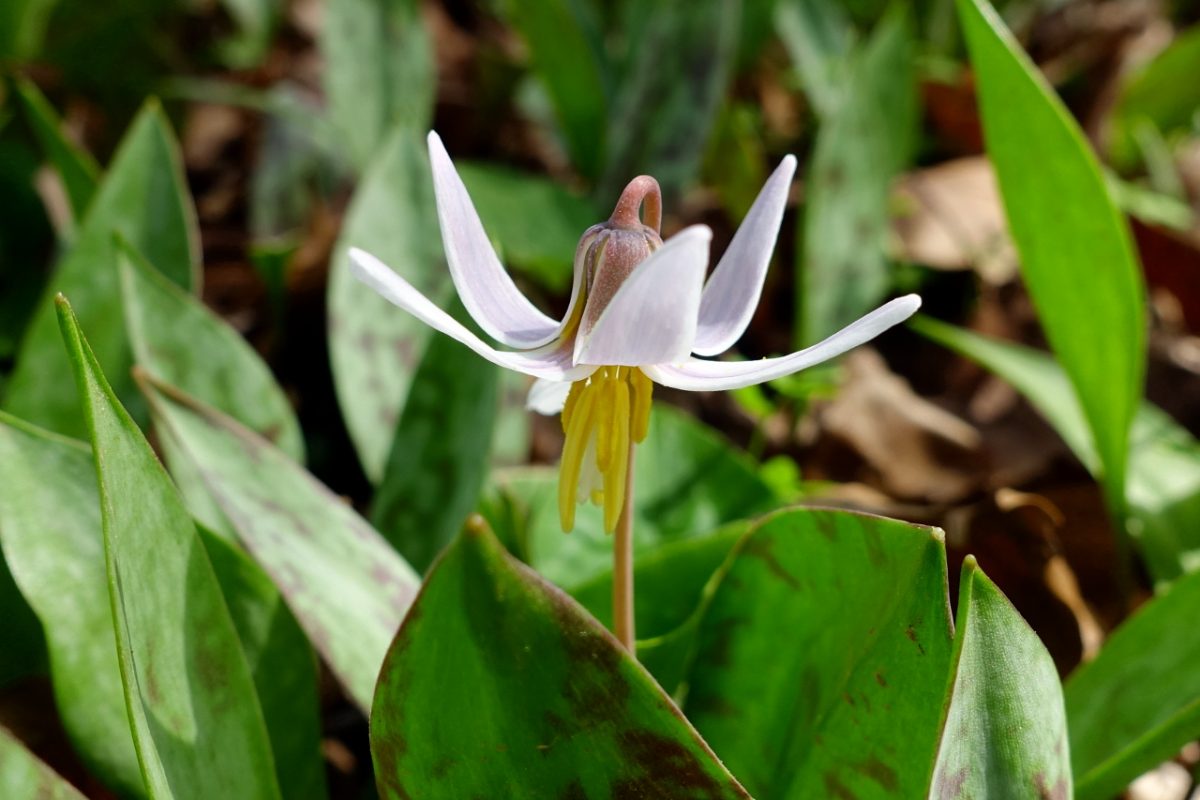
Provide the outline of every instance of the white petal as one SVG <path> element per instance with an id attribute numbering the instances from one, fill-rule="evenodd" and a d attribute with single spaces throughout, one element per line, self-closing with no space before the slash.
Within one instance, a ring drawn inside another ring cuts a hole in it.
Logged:
<path id="1" fill-rule="evenodd" d="M 766 274 L 778 234 L 796 164 L 795 156 L 787 155 L 765 184 L 704 288 L 700 307 L 697 334 L 692 351 L 699 355 L 716 355 L 729 348 L 739 339 L 749 323 L 760 298 Z"/>
<path id="2" fill-rule="evenodd" d="M 801 370 L 838 356 L 855 347 L 864 343 L 911 316 L 920 307 L 920 298 L 915 295 L 908 295 L 892 301 L 856 321 L 823 341 L 803 350 L 785 356 L 755 361 L 728 362 L 691 359 L 680 365 L 660 365 L 643 367 L 643 371 L 655 382 L 678 389 L 693 391 L 714 391 L 734 389 L 766 382 Z"/>
<path id="3" fill-rule="evenodd" d="M 703 279 L 706 269 L 712 232 L 707 226 L 695 224 L 667 241 L 647 259 L 637 266 L 613 296 L 594 324 L 577 335 L 574 358 L 576 364 L 636 366 L 677 361 L 687 358 L 694 340 Z"/>
<path id="4" fill-rule="evenodd" d="M 362 250 L 351 248 L 349 252 L 352 273 L 390 302 L 409 312 L 425 323 L 462 343 L 484 358 L 500 366 L 535 377 L 561 381 L 572 381 L 587 376 L 594 368 L 572 366 L 571 359 L 573 348 L 571 341 L 556 341 L 542 348 L 524 352 L 505 352 L 495 350 L 425 297 L 384 263 Z"/>
<path id="5" fill-rule="evenodd" d="M 572 385 L 571 381 L 554 381 L 543 379 L 537 379 L 528 393 L 526 403 L 526 409 L 547 416 L 561 413 Z"/>
<path id="6" fill-rule="evenodd" d="M 559 323 L 542 313 L 520 292 L 498 259 L 463 183 L 437 134 L 431 131 L 427 138 L 440 226 L 449 269 L 458 293 L 468 312 L 486 333 L 503 344 L 520 349 L 539 347 L 556 339 L 560 329 Z"/>

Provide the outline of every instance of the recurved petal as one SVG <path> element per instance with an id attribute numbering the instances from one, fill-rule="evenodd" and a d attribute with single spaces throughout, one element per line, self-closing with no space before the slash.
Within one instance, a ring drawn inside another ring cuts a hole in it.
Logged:
<path id="1" fill-rule="evenodd" d="M 699 304 L 712 233 L 707 226 L 695 224 L 670 239 L 633 270 L 590 327 L 582 326 L 576 338 L 574 360 L 576 364 L 636 366 L 684 360 L 690 353 L 695 336 Z"/>
<path id="2" fill-rule="evenodd" d="M 437 134 L 431 131 L 427 138 L 439 220 L 445 252 L 452 278 L 466 309 L 485 332 L 499 342 L 514 348 L 527 349 L 547 344 L 558 336 L 560 324 L 542 313 L 520 292 L 498 259 L 463 183 Z"/>
<path id="3" fill-rule="evenodd" d="M 701 300 L 696 340 L 691 350 L 700 356 L 716 355 L 727 349 L 739 339 L 750 321 L 759 301 L 767 270 L 777 237 L 796 164 L 795 156 L 787 155 L 766 182 L 704 288 Z"/>
<path id="4" fill-rule="evenodd" d="M 386 299 L 432 327 L 462 343 L 484 358 L 500 366 L 535 377 L 559 381 L 570 381 L 585 377 L 593 371 L 594 367 L 578 367 L 571 365 L 572 344 L 570 340 L 558 342 L 533 350 L 522 352 L 497 351 L 443 311 L 377 258 L 357 248 L 351 248 L 349 252 L 352 273 Z"/>
<path id="5" fill-rule="evenodd" d="M 570 381 L 557 381 L 542 379 L 537 379 L 528 393 L 526 403 L 526 409 L 547 416 L 557 414 L 563 410 L 568 395 L 572 385 Z"/>
<path id="6" fill-rule="evenodd" d="M 911 316 L 920 307 L 920 298 L 914 294 L 891 301 L 826 339 L 810 347 L 786 356 L 754 361 L 728 362 L 691 359 L 681 364 L 664 364 L 643 367 L 643 371 L 655 382 L 678 389 L 692 391 L 714 391 L 736 389 L 775 379 L 807 368 L 835 357 L 869 340 Z"/>

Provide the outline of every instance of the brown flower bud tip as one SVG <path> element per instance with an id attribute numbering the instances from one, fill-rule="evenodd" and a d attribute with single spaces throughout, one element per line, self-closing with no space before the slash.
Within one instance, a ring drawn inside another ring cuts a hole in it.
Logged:
<path id="1" fill-rule="evenodd" d="M 661 192 L 658 182 L 653 177 L 642 175 L 632 180 L 623 191 L 609 220 L 610 225 L 617 228 L 638 229 L 644 225 L 651 228 L 657 233 L 661 233 Z M 638 215 L 644 203 L 645 217 L 644 222 Z"/>

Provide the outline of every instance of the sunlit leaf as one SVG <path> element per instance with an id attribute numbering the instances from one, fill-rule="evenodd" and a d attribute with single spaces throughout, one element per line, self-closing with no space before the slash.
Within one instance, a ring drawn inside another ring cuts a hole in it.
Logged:
<path id="1" fill-rule="evenodd" d="M 980 570 L 972 557 L 966 559 L 961 576 L 951 690 L 931 793 L 930 800 L 951 800 L 970 797 L 1039 798 L 1067 800 L 1072 797 L 1072 777 L 1062 690 L 1053 660 L 1038 638 L 995 585 Z"/>
<path id="2" fill-rule="evenodd" d="M 151 798 L 280 797 L 269 740 L 251 675 L 216 577 L 195 526 L 154 452 L 115 396 L 65 300 L 59 300 L 59 317 L 92 441 L 102 516 L 105 559 L 121 676 L 133 735 L 147 788 Z"/>
<path id="3" fill-rule="evenodd" d="M 70 372 L 55 320 L 53 295 L 60 291 L 69 295 L 101 366 L 124 400 L 133 393 L 128 373 L 130 353 L 123 326 L 113 234 L 118 231 L 175 283 L 187 288 L 197 285 L 198 241 L 193 210 L 188 197 L 176 142 L 161 108 L 151 100 L 133 122 L 100 185 L 70 251 L 62 258 L 25 334 L 14 371 L 4 394 L 4 408 L 20 418 L 68 435 L 85 437 L 84 423 L 71 382 L 63 378 Z"/>
<path id="4" fill-rule="evenodd" d="M 920 797 L 928 785 L 936 749 L 953 639 L 946 587 L 946 560 L 940 531 L 870 516 L 827 510 L 794 510 L 772 515 L 740 540 L 699 621 L 698 646 L 687 680 L 686 714 L 724 762 L 756 796 L 774 798 L 850 797 L 863 798 Z"/>
<path id="5" fill-rule="evenodd" d="M 117 258 L 125 326 L 138 365 L 229 415 L 276 444 L 298 462 L 303 460 L 303 440 L 290 404 L 264 362 L 242 336 L 193 297 L 164 277 L 125 241 L 118 243 Z"/>
<path id="6" fill-rule="evenodd" d="M 749 797 L 710 752 L 668 697 L 596 621 L 565 595 L 508 555 L 479 519 L 439 559 L 389 652 L 377 691 L 371 721 L 371 744 L 380 794 L 389 800 L 412 797 L 518 796 L 534 790 L 548 797 L 623 797 L 744 798 Z"/>
<path id="7" fill-rule="evenodd" d="M 173 452 L 184 457 L 243 546 L 276 584 L 305 633 L 353 700 L 364 711 L 368 710 L 378 671 L 390 641 L 416 593 L 419 578 L 378 533 L 341 500 L 279 450 L 225 416 L 164 384 L 147 381 L 142 386 L 150 400 L 155 428 L 161 438 L 173 440 Z"/>
<path id="8" fill-rule="evenodd" d="M 1047 337 L 1079 399 L 1097 451 L 1110 506 L 1119 513 L 1123 504 L 1131 421 L 1141 396 L 1145 359 L 1144 293 L 1139 267 L 1125 220 L 1114 204 L 1096 158 L 1082 132 L 986 0 L 956 0 L 975 72 L 988 154 L 995 167 L 1010 230 L 1021 257 L 1022 274 Z"/>
<path id="9" fill-rule="evenodd" d="M 7 415 L 0 415 L 0 533 L 4 551 L 18 584 L 40 618 L 46 633 L 54 694 L 63 725 L 83 762 L 112 788 L 128 796 L 144 796 L 145 790 L 131 736 L 118 662 L 110 605 L 94 463 L 87 445 L 40 430 Z"/>
<path id="10" fill-rule="evenodd" d="M 1103 800 L 1117 795 L 1133 778 L 1174 756 L 1183 745 L 1200 737 L 1200 664 L 1200 636 L 1196 632 L 1196 613 L 1200 606 L 1200 574 L 1192 574 L 1179 579 L 1166 593 L 1148 603 L 1113 633 L 1095 660 L 1083 665 L 1067 680 L 1065 695 L 1078 800 Z"/>
<path id="11" fill-rule="evenodd" d="M 84 796 L 31 752 L 11 733 L 0 725 L 0 795 L 9 800 L 84 800 Z"/>

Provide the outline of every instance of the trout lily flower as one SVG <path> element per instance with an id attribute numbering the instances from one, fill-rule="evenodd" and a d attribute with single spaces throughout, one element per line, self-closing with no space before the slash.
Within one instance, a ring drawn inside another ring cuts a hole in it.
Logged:
<path id="1" fill-rule="evenodd" d="M 572 292 L 565 316 L 559 321 L 546 316 L 521 293 L 499 261 L 474 206 L 439 137 L 431 131 L 428 142 L 439 221 L 451 276 L 464 306 L 483 331 L 508 349 L 495 349 L 447 314 L 381 261 L 359 249 L 349 251 L 353 274 L 388 300 L 497 365 L 535 377 L 528 406 L 544 415 L 561 411 L 565 438 L 559 489 L 559 511 L 564 532 L 573 529 L 576 504 L 590 499 L 604 508 L 604 528 L 612 533 L 624 508 L 633 446 L 646 436 L 653 383 L 688 391 L 730 390 L 773 380 L 843 354 L 911 316 L 921 303 L 915 294 L 893 300 L 819 343 L 789 355 L 752 361 L 720 361 L 698 358 L 718 355 L 735 343 L 747 327 L 760 297 L 797 160 L 788 155 L 767 181 L 721 259 L 706 280 L 711 232 L 706 225 L 692 225 L 665 241 L 660 238 L 661 198 L 657 181 L 644 175 L 633 180 L 623 192 L 610 219 L 585 231 L 575 254 Z"/>

